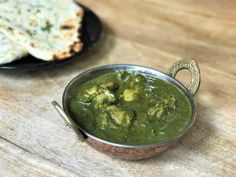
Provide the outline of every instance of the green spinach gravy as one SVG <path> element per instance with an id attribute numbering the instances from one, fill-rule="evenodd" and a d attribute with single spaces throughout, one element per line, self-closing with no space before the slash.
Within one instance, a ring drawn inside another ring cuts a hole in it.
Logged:
<path id="1" fill-rule="evenodd" d="M 159 143 L 161 141 L 173 138 L 187 126 L 191 118 L 191 106 L 186 96 L 174 85 L 160 79 L 138 73 L 125 71 L 115 71 L 101 75 L 78 86 L 76 95 L 73 98 L 70 103 L 70 110 L 76 122 L 85 130 L 91 134 L 102 139 L 107 140 L 111 142 L 130 145 L 138 145 Z"/>

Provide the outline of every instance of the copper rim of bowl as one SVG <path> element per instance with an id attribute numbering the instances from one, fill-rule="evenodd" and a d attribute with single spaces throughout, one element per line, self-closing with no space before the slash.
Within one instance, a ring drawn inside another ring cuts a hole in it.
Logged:
<path id="1" fill-rule="evenodd" d="M 128 148 L 150 148 L 164 145 L 169 144 L 173 142 L 181 137 L 187 133 L 190 128 L 191 128 L 195 121 L 197 113 L 197 105 L 193 97 L 187 88 L 180 82 L 173 77 L 172 77 L 167 74 L 152 68 L 142 66 L 138 65 L 128 64 L 114 64 L 110 65 L 106 65 L 92 68 L 83 72 L 79 74 L 73 79 L 69 82 L 64 91 L 62 99 L 62 103 L 64 111 L 74 120 L 82 133 L 85 137 L 89 137 L 94 139 L 100 142 L 114 146 Z M 175 137 L 161 141 L 157 143 L 149 144 L 140 144 L 134 145 L 114 143 L 97 137 L 91 134 L 78 125 L 77 122 L 74 117 L 70 115 L 68 106 L 67 105 L 67 101 L 70 90 L 75 83 L 79 81 L 82 83 L 94 78 L 98 77 L 99 75 L 113 71 L 121 71 L 123 70 L 127 70 L 132 72 L 133 71 L 138 73 L 147 75 L 161 79 L 166 81 L 177 86 L 180 90 L 188 99 L 191 105 L 192 115 L 191 114 L 191 119 L 186 127 L 178 134 Z"/>

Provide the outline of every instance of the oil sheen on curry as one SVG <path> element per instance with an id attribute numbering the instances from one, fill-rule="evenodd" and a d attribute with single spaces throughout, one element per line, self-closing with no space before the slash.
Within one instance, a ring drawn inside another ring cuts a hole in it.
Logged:
<path id="1" fill-rule="evenodd" d="M 99 76 L 78 86 L 76 95 L 70 102 L 70 110 L 78 125 L 89 133 L 102 139 L 115 143 L 131 145 L 139 145 L 159 143 L 161 141 L 173 138 L 182 131 L 189 123 L 191 116 L 191 106 L 186 96 L 174 85 L 160 79 L 145 75 L 133 72 L 121 71 L 114 71 Z"/>

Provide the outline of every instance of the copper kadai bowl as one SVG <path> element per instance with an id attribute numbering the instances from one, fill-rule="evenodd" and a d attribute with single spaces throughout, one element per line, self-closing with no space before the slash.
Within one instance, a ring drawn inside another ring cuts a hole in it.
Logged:
<path id="1" fill-rule="evenodd" d="M 199 87 L 200 83 L 200 71 L 198 65 L 196 61 L 189 59 L 179 61 L 169 68 L 166 74 L 159 71 L 141 66 L 124 64 L 112 65 L 107 65 L 91 69 L 84 72 L 80 74 L 71 81 L 67 86 L 64 92 L 62 101 L 63 105 L 63 109 L 56 101 L 51 102 L 58 112 L 65 121 L 68 126 L 74 130 L 77 135 L 79 141 L 85 142 L 89 145 L 101 152 L 113 157 L 118 158 L 129 160 L 135 160 L 147 158 L 155 155 L 169 148 L 189 130 L 192 126 L 196 118 L 197 110 L 195 101 L 193 97 L 197 91 Z M 74 93 L 76 92 L 76 86 L 84 82 L 97 77 L 102 74 L 117 70 L 123 70 L 134 71 L 137 73 L 143 74 L 158 78 L 166 81 L 178 87 L 186 96 L 191 104 L 192 111 L 191 120 L 184 130 L 171 139 L 166 140 L 155 144 L 137 145 L 118 144 L 101 139 L 91 134 L 78 125 L 75 121 L 75 117 L 71 116 L 69 110 L 69 101 Z M 191 82 L 188 87 L 186 87 L 174 78 L 177 72 L 183 69 L 188 69 L 191 73 Z"/>

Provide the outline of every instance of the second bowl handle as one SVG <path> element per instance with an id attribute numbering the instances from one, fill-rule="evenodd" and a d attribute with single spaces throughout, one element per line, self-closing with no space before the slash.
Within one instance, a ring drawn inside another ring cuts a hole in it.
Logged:
<path id="1" fill-rule="evenodd" d="M 186 69 L 190 71 L 191 75 L 191 81 L 189 85 L 187 87 L 191 94 L 194 95 L 195 95 L 200 85 L 200 70 L 198 65 L 196 61 L 192 59 L 183 59 L 185 60 L 181 60 L 172 65 L 167 72 L 167 74 L 171 76 L 171 77 L 175 77 L 177 73 L 181 70 Z"/>
<path id="2" fill-rule="evenodd" d="M 83 142 L 85 139 L 85 138 L 81 132 L 80 132 L 79 128 L 73 120 L 65 113 L 63 109 L 56 101 L 52 101 L 52 104 L 59 114 L 64 120 L 65 121 L 67 126 L 68 126 L 72 129 L 74 130 L 74 131 L 77 135 L 77 139 Z"/>

